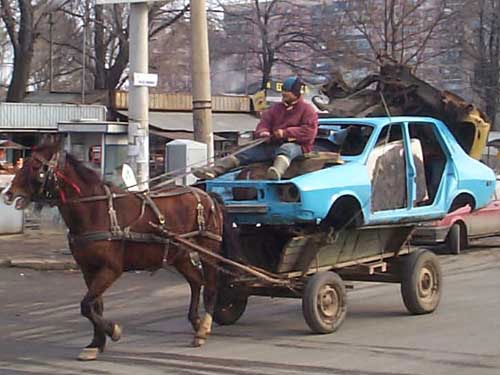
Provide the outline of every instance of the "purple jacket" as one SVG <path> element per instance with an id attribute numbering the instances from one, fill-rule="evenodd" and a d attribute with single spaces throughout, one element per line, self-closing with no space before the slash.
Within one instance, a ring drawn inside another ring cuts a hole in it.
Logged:
<path id="1" fill-rule="evenodd" d="M 312 146 L 318 130 L 318 115 L 312 106 L 300 98 L 296 103 L 288 107 L 281 103 L 274 104 L 273 106 L 264 112 L 258 125 L 255 132 L 260 133 L 266 131 L 272 134 L 276 130 L 281 129 L 285 129 L 285 138 L 289 141 L 295 142 L 301 146 L 304 153 L 312 151 Z"/>

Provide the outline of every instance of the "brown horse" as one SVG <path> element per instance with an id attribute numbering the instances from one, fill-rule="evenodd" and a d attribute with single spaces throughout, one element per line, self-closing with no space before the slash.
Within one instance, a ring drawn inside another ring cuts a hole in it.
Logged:
<path id="1" fill-rule="evenodd" d="M 103 294 L 124 271 L 137 270 L 157 270 L 166 264 L 172 265 L 182 274 L 190 285 L 191 295 L 188 318 L 195 332 L 193 346 L 203 345 L 210 332 L 215 304 L 217 271 L 215 262 L 201 257 L 202 270 L 194 264 L 191 253 L 174 238 L 181 238 L 184 243 L 187 239 L 215 253 L 221 253 L 223 218 L 222 206 L 208 194 L 199 189 L 188 187 L 176 187 L 165 190 L 132 194 L 103 183 L 97 174 L 70 155 L 60 150 L 56 144 L 38 146 L 16 174 L 11 184 L 4 193 L 5 203 L 15 203 L 16 208 L 23 209 L 32 201 L 56 204 L 69 230 L 68 241 L 73 256 L 81 269 L 88 290 L 81 302 L 81 314 L 90 320 L 94 329 L 93 341 L 77 357 L 82 360 L 93 360 L 105 349 L 106 335 L 114 341 L 119 340 L 122 332 L 121 326 L 103 318 Z M 205 315 L 200 320 L 198 310 L 202 284 Z"/>

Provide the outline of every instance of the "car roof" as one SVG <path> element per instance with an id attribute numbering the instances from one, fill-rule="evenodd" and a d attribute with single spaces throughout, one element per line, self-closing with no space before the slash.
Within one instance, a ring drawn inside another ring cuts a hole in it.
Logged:
<path id="1" fill-rule="evenodd" d="M 405 116 L 383 117 L 375 117 L 353 118 L 342 118 L 321 116 L 319 119 L 319 123 L 320 125 L 343 124 L 361 124 L 370 125 L 376 127 L 383 126 L 389 123 L 408 122 L 441 122 L 434 118 L 429 117 L 413 116 Z"/>

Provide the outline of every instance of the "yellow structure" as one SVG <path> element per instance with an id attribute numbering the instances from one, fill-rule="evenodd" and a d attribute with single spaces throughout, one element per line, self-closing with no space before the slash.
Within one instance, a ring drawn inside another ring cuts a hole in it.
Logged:
<path id="1" fill-rule="evenodd" d="M 474 137 L 469 154 L 472 157 L 479 160 L 485 147 L 488 140 L 488 135 L 490 128 L 490 123 L 485 120 L 480 111 L 475 107 L 463 120 L 464 123 L 470 123 L 475 129 L 474 133 Z"/>

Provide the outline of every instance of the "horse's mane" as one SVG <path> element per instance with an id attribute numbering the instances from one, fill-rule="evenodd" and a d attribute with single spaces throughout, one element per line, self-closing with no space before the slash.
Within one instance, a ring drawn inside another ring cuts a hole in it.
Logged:
<path id="1" fill-rule="evenodd" d="M 70 154 L 67 154 L 67 160 L 79 176 L 83 180 L 90 185 L 99 185 L 104 184 L 100 177 L 95 171 L 90 168 L 86 166 L 74 156 Z"/>
<path id="2" fill-rule="evenodd" d="M 104 182 L 96 171 L 90 168 L 83 163 L 74 156 L 68 153 L 66 157 L 68 162 L 73 168 L 76 174 L 87 184 L 92 187 L 92 193 L 97 195 L 102 193 L 95 189 L 97 188 L 106 185 L 110 187 L 111 191 L 117 193 L 123 193 L 124 191 L 115 185 L 111 182 Z"/>

